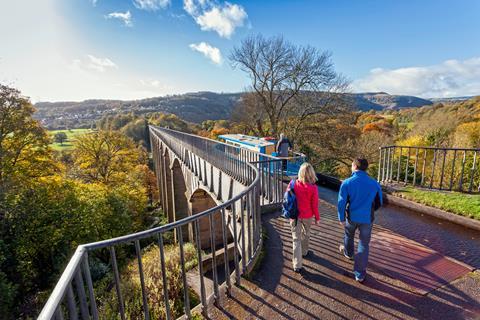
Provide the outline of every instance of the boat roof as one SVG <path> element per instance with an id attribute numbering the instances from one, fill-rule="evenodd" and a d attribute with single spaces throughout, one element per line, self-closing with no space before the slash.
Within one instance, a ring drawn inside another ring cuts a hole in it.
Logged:
<path id="1" fill-rule="evenodd" d="M 267 146 L 274 145 L 274 142 L 268 141 L 262 138 L 240 134 L 226 134 L 224 135 L 219 135 L 219 138 L 229 141 L 252 146 L 259 147 L 263 147 Z"/>

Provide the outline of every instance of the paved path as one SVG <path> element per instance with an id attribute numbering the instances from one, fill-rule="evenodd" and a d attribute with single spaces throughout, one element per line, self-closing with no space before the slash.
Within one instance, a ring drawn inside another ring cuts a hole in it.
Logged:
<path id="1" fill-rule="evenodd" d="M 393 206 L 387 206 L 382 208 L 376 216 L 376 224 L 424 245 L 442 254 L 471 265 L 477 269 L 480 269 L 480 231 L 472 229 L 467 229 L 457 224 L 443 220 L 427 215 L 421 214 L 405 209 Z M 327 203 L 336 205 L 338 192 L 320 186 L 319 190 L 320 198 L 325 200 Z"/>
<path id="2" fill-rule="evenodd" d="M 232 297 L 226 300 L 221 308 L 212 310 L 211 319 L 347 319 L 480 319 L 480 272 L 471 273 L 425 295 L 420 295 L 404 283 L 387 276 L 380 270 L 370 268 L 368 277 L 364 284 L 358 284 L 353 280 L 352 263 L 337 253 L 338 244 L 342 236 L 342 230 L 336 222 L 335 208 L 326 201 L 321 201 L 320 206 L 322 223 L 318 226 L 314 226 L 312 232 L 312 247 L 314 254 L 312 258 L 304 262 L 305 271 L 301 274 L 294 273 L 291 268 L 291 240 L 288 224 L 275 213 L 263 216 L 267 237 L 265 244 L 265 256 L 257 272 L 250 281 L 242 279 L 242 288 L 234 288 Z M 374 233 L 390 232 L 379 226 L 375 226 Z"/>

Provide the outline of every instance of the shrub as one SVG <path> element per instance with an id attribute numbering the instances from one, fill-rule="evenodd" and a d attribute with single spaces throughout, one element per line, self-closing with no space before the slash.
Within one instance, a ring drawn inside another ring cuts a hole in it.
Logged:
<path id="1" fill-rule="evenodd" d="M 159 249 L 156 245 L 152 245 L 145 249 L 142 255 L 142 259 L 145 282 L 150 315 L 150 320 L 166 319 L 163 289 L 162 273 L 160 266 L 160 258 Z M 177 318 L 182 315 L 184 306 L 183 301 L 184 293 L 180 263 L 179 246 L 170 245 L 165 247 L 165 261 L 168 286 L 169 301 L 172 317 Z M 140 279 L 137 260 L 135 259 L 127 265 L 120 280 L 122 295 L 124 300 L 125 312 L 127 319 L 138 319 L 143 318 L 143 304 Z M 99 308 L 100 319 L 119 319 L 119 307 L 115 289 L 111 289 L 106 295 Z M 185 266 L 187 272 L 197 266 L 196 249 L 191 243 L 184 244 Z M 198 299 L 193 292 L 189 289 L 191 307 L 198 303 Z"/>

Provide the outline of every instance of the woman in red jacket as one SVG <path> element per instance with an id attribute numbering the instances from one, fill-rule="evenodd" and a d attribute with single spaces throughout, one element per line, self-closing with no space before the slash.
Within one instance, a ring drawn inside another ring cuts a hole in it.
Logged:
<path id="1" fill-rule="evenodd" d="M 298 212 L 298 222 L 291 218 L 290 223 L 293 241 L 293 268 L 295 272 L 300 272 L 302 269 L 303 258 L 310 254 L 309 249 L 310 228 L 313 221 L 316 225 L 319 221 L 318 200 L 318 190 L 316 184 L 317 178 L 314 170 L 311 164 L 304 162 L 299 169 L 298 177 L 294 185 L 294 192 L 297 200 Z"/>

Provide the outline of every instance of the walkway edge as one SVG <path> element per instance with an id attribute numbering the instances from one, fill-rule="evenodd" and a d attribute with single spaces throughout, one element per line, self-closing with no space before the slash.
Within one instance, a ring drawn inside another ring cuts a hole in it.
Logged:
<path id="1" fill-rule="evenodd" d="M 384 197 L 387 201 L 389 203 L 396 206 L 408 209 L 444 220 L 461 225 L 468 228 L 480 231 L 480 221 L 469 218 L 436 208 L 428 206 L 390 194 L 383 187 Z M 319 184 L 331 189 L 338 190 L 342 180 L 326 175 L 317 173 L 318 183 Z"/>
<path id="2" fill-rule="evenodd" d="M 390 194 L 385 193 L 385 197 L 389 204 L 408 209 L 421 213 L 436 217 L 440 219 L 449 221 L 463 226 L 469 228 L 474 229 L 480 231 L 480 221 L 469 218 L 452 213 L 436 208 L 428 206 L 409 200 Z"/>

